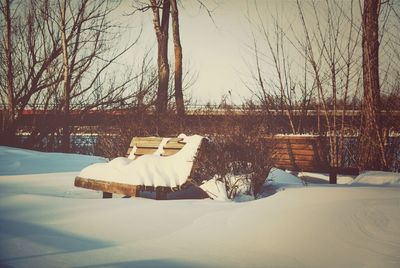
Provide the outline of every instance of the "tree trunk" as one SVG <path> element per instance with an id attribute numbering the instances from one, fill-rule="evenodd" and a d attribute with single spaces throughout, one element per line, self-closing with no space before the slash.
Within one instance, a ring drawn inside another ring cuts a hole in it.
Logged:
<path id="1" fill-rule="evenodd" d="M 167 111 L 168 101 L 168 94 L 169 76 L 170 72 L 168 60 L 168 34 L 165 36 L 161 37 L 158 42 L 158 81 L 158 86 L 156 106 L 156 111 L 159 115 L 163 114 Z"/>
<path id="2" fill-rule="evenodd" d="M 158 6 L 156 0 L 150 0 L 153 13 L 153 22 L 158 44 L 158 88 L 156 104 L 156 112 L 158 116 L 160 116 L 166 113 L 168 102 L 168 95 L 169 73 L 170 73 L 168 59 L 168 32 L 169 24 L 170 0 L 163 0 L 163 4 L 162 7 Z M 161 22 L 160 24 L 159 9 L 162 8 L 162 15 Z"/>
<path id="3" fill-rule="evenodd" d="M 4 0 L 4 13 L 6 26 L 5 29 L 4 46 L 6 61 L 7 82 L 6 80 L 7 88 L 7 109 L 6 114 L 4 119 L 4 125 L 2 126 L 2 130 L 4 137 L 2 137 L 2 141 L 9 145 L 14 145 L 15 141 L 15 112 L 14 89 L 14 82 L 12 54 L 12 40 L 11 23 L 10 0 Z"/>
<path id="4" fill-rule="evenodd" d="M 363 117 L 361 125 L 360 140 L 360 155 L 359 164 L 361 169 L 371 169 L 380 170 L 386 167 L 383 136 L 382 135 L 382 128 L 380 124 L 380 98 L 379 75 L 379 58 L 378 23 L 380 8 L 380 0 L 365 0 L 362 18 L 362 30 L 363 74 L 364 97 L 363 102 Z"/>
<path id="5" fill-rule="evenodd" d="M 69 124 L 70 110 L 70 98 L 71 86 L 69 59 L 68 50 L 68 46 L 66 34 L 66 18 L 65 20 L 66 13 L 66 0 L 64 0 L 62 4 L 60 12 L 61 18 L 61 36 L 63 55 L 63 78 L 64 100 L 62 110 L 63 117 L 62 120 L 62 131 L 61 150 L 64 152 L 70 152 L 70 128 Z"/>
<path id="6" fill-rule="evenodd" d="M 183 116 L 185 113 L 184 101 L 183 97 L 182 84 L 182 48 L 180 40 L 179 23 L 179 17 L 177 4 L 176 0 L 171 0 L 171 13 L 172 19 L 173 39 L 174 43 L 175 61 L 175 95 L 176 107 L 178 116 Z"/>

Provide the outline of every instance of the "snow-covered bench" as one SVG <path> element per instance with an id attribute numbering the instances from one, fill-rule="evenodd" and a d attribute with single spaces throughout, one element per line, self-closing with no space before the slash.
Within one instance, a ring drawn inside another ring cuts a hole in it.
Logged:
<path id="1" fill-rule="evenodd" d="M 168 192 L 178 190 L 186 186 L 190 181 L 190 177 L 194 161 L 201 144 L 203 137 L 197 135 L 189 136 L 181 135 L 174 138 L 148 137 L 134 137 L 131 142 L 126 157 L 119 157 L 114 159 L 108 163 L 102 163 L 94 164 L 83 169 L 75 179 L 75 186 L 104 192 L 103 193 L 103 198 L 111 198 L 113 193 L 120 194 L 127 196 L 139 196 L 140 191 L 156 191 L 156 199 L 165 199 Z"/>
<path id="2" fill-rule="evenodd" d="M 337 174 L 358 175 L 358 168 L 335 168 L 330 166 L 327 155 L 328 155 L 328 150 L 321 136 L 315 135 L 276 135 L 273 139 L 275 166 L 282 169 L 286 169 L 294 171 L 315 172 L 320 172 L 329 173 L 330 177 L 330 183 L 336 184 Z"/>

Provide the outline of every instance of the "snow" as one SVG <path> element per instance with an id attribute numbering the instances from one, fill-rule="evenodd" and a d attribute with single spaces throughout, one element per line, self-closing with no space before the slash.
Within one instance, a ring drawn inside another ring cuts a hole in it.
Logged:
<path id="1" fill-rule="evenodd" d="M 304 185 L 303 181 L 297 177 L 291 174 L 290 173 L 277 168 L 272 168 L 267 178 L 266 183 L 268 185 L 273 185 L 281 187 L 303 187 Z"/>
<path id="2" fill-rule="evenodd" d="M 161 156 L 163 144 L 167 143 L 168 139 L 163 139 L 162 143 L 154 154 L 150 155 L 144 155 L 136 159 L 122 157 L 116 158 L 108 163 L 99 163 L 86 167 L 80 172 L 79 176 L 83 178 L 93 179 L 131 184 L 136 185 L 175 187 L 183 185 L 189 176 L 193 165 L 193 161 L 200 144 L 203 137 L 198 135 L 191 136 L 179 136 L 184 138 L 183 142 L 187 144 L 177 153 L 167 157 Z"/>
<path id="3" fill-rule="evenodd" d="M 400 186 L 400 173 L 387 172 L 381 171 L 366 171 L 357 176 L 352 184 L 362 184 L 381 185 L 396 185 Z"/>
<path id="4" fill-rule="evenodd" d="M 289 176 L 283 171 L 273 171 L 268 181 L 277 185 L 284 185 L 284 189 L 264 198 L 248 202 L 217 202 L 211 199 L 197 200 L 175 200 L 159 201 L 141 198 L 129 199 L 123 198 L 101 199 L 101 193 L 72 186 L 78 171 L 40 174 L 10 175 L 17 170 L 8 168 L 4 161 L 7 157 L 11 163 L 22 160 L 23 154 L 3 154 L 11 148 L 0 147 L 0 165 L 2 174 L 11 173 L 0 177 L 0 267 L 7 267 L 312 267 L 400 267 L 400 187 L 390 184 L 374 185 L 316 185 L 305 187 L 294 177 Z M 38 164 L 36 172 L 46 168 L 47 154 L 31 152 L 29 160 Z M 53 164 L 62 169 L 63 164 L 72 165 L 72 161 L 81 157 L 79 155 L 61 155 L 60 162 Z M 83 164 L 77 162 L 74 170 L 79 170 Z M 394 175 L 381 173 L 373 175 L 388 177 Z M 27 162 L 25 167 L 32 166 Z"/>
<path id="5" fill-rule="evenodd" d="M 216 178 L 215 177 L 205 182 L 199 187 L 204 191 L 214 200 L 224 201 L 228 201 L 229 200 L 226 188 L 224 183 Z"/>
<path id="6" fill-rule="evenodd" d="M 329 174 L 324 173 L 306 172 L 299 172 L 298 176 L 304 181 L 309 184 L 320 184 L 329 183 Z M 347 175 L 337 174 L 337 184 L 351 184 L 353 181 L 355 177 L 350 175 Z"/>
<path id="7" fill-rule="evenodd" d="M 0 175 L 10 175 L 33 174 L 43 173 L 62 172 L 78 171 L 91 164 L 101 162 L 106 162 L 107 160 L 103 158 L 84 155 L 57 153 L 46 153 L 3 146 L 0 146 Z"/>

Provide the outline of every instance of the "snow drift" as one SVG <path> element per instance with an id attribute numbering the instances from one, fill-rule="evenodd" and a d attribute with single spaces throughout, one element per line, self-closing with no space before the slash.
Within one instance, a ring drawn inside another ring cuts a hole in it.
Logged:
<path id="1" fill-rule="evenodd" d="M 51 153 L 39 152 L 30 150 L 13 148 L 12 147 L 0 146 L 0 175 L 10 175 L 33 174 L 45 173 L 78 171 L 85 167 L 94 163 L 102 162 L 106 162 L 107 160 L 101 157 L 83 155 L 59 153 Z"/>
<path id="2" fill-rule="evenodd" d="M 240 203 L 230 202 L 217 202 L 210 200 L 180 200 L 158 201 L 141 198 L 129 199 L 101 199 L 99 194 L 94 191 L 73 187 L 74 178 L 78 172 L 25 175 L 0 176 L 0 267 L 278 267 L 377 267 L 400 268 L 400 187 L 357 185 L 330 185 L 302 187 L 298 180 L 276 171 L 272 183 L 285 185 L 285 190 L 258 200 Z M 49 154 L 31 152 L 29 161 L 35 162 L 40 168 L 45 167 Z M 52 164 L 62 168 L 68 158 L 81 158 L 77 155 L 67 154 Z M 0 153 L 0 164 L 3 174 L 7 172 L 4 162 L 9 155 Z M 11 154 L 11 162 L 23 160 L 23 153 Z M 78 170 L 82 164 L 77 162 L 74 169 Z M 378 177 L 391 174 L 374 174 Z"/>
<path id="3" fill-rule="evenodd" d="M 400 186 L 400 173 L 387 172 L 381 171 L 365 171 L 356 177 L 352 184 L 361 184 L 382 185 L 391 185 L 396 186 L 394 185 Z"/>

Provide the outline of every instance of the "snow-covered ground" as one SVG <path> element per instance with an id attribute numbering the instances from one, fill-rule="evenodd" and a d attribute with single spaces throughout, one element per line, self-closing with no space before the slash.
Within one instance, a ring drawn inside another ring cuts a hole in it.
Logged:
<path id="1" fill-rule="evenodd" d="M 105 159 L 69 154 L 46 154 L 0 146 L 0 230 L 0 267 L 7 267 L 400 267 L 400 192 L 398 174 L 365 173 L 354 181 L 352 179 L 341 185 L 314 184 L 310 181 L 306 186 L 294 176 L 290 177 L 285 172 L 277 170 L 269 177 L 266 189 L 271 186 L 276 193 L 254 201 L 237 203 L 210 200 L 177 200 L 157 201 L 143 198 L 127 199 L 123 198 L 101 199 L 101 194 L 94 191 L 73 187 L 74 178 L 84 166 Z"/>

